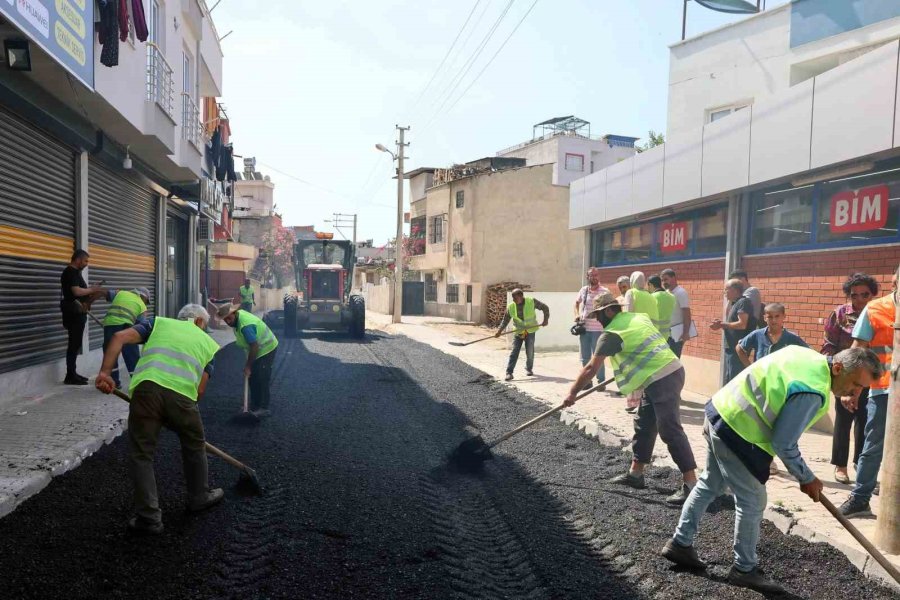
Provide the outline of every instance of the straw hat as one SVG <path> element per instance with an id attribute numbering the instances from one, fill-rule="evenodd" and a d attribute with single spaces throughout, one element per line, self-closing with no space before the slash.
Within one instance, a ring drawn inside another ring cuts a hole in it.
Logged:
<path id="1" fill-rule="evenodd" d="M 587 316 L 590 317 L 595 317 L 595 314 L 611 306 L 619 306 L 619 304 L 611 293 L 607 291 L 595 297 L 593 303 L 593 307 L 591 311 Z"/>
<path id="2" fill-rule="evenodd" d="M 229 303 L 220 307 L 216 310 L 217 316 L 220 318 L 224 318 L 229 315 L 234 313 L 241 308 L 241 304 L 233 304 Z"/>

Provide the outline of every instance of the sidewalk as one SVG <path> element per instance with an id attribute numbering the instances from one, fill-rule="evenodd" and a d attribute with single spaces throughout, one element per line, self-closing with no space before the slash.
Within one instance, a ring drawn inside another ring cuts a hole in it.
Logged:
<path id="1" fill-rule="evenodd" d="M 41 395 L 17 398 L 4 402 L 0 412 L 0 517 L 7 515 L 23 502 L 47 486 L 52 478 L 77 467 L 88 456 L 123 433 L 127 425 L 128 405 L 117 397 L 100 393 L 90 384 L 86 386 L 68 386 L 60 384 Z M 210 330 L 211 336 L 223 347 L 235 339 L 230 330 Z M 128 376 L 119 362 L 124 375 L 123 387 L 127 389 Z"/>
<path id="2" fill-rule="evenodd" d="M 800 536 L 812 542 L 829 543 L 843 553 L 860 571 L 900 588 L 866 552 L 824 508 L 811 502 L 799 489 L 797 481 L 786 472 L 781 464 L 782 472 L 770 479 L 767 487 L 769 504 L 765 516 L 784 532 Z M 490 340 L 464 347 L 450 346 L 449 341 L 471 341 L 491 334 L 493 330 L 440 317 L 404 317 L 401 324 L 391 324 L 391 316 L 367 312 L 367 327 L 412 338 L 454 356 L 502 382 L 508 355 L 506 344 L 502 339 Z M 594 393 L 561 414 L 561 420 L 576 427 L 607 445 L 622 445 L 625 452 L 630 452 L 629 446 L 633 431 L 631 415 L 625 412 L 625 399 L 606 393 Z M 535 358 L 534 377 L 524 376 L 524 352 L 520 359 L 513 381 L 508 383 L 549 406 L 561 402 L 581 368 L 577 353 L 537 353 Z M 834 482 L 831 462 L 831 435 L 810 430 L 801 439 L 800 448 L 806 462 L 824 484 L 827 497 L 837 506 L 849 497 L 851 487 Z M 702 467 L 706 459 L 706 446 L 702 433 L 706 397 L 685 391 L 682 400 L 682 421 L 698 464 Z M 662 441 L 657 441 L 653 464 L 676 468 Z M 877 521 L 873 519 L 857 519 L 853 522 L 866 537 L 873 540 Z M 879 511 L 880 498 L 874 495 L 871 505 L 876 515 Z M 900 555 L 886 555 L 894 564 L 900 567 Z M 623 471 L 629 462 L 623 457 Z M 607 376 L 613 373 L 607 363 Z"/>

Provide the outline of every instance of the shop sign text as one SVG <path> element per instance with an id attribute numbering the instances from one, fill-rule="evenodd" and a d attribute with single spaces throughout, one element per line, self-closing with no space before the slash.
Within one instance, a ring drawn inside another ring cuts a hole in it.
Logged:
<path id="1" fill-rule="evenodd" d="M 845 233 L 865 231 L 882 228 L 887 223 L 888 211 L 889 189 L 887 185 L 881 185 L 836 193 L 831 199 L 830 222 L 830 229 L 832 233 Z"/>
<path id="2" fill-rule="evenodd" d="M 687 248 L 688 237 L 687 232 L 688 222 L 673 222 L 662 225 L 660 229 L 660 249 L 662 253 L 681 251 Z"/>

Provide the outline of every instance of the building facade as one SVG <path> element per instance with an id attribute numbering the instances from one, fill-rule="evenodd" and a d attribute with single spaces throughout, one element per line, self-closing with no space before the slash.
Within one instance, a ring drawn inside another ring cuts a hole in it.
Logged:
<path id="1" fill-rule="evenodd" d="M 199 300 L 199 271 L 196 229 L 200 210 L 199 187 L 204 174 L 202 164 L 207 138 L 198 108 L 204 99 L 222 95 L 222 53 L 215 27 L 203 0 L 148 0 L 143 20 L 130 12 L 124 41 L 119 41 L 119 32 L 105 32 L 103 46 L 95 29 L 95 2 L 65 3 L 47 8 L 46 19 L 34 19 L 25 3 L 0 4 L 0 37 L 6 46 L 19 48 L 21 53 L 0 67 L 0 276 L 0 380 L 5 398 L 35 392 L 61 380 L 66 339 L 60 316 L 60 274 L 76 248 L 88 249 L 92 259 L 84 278 L 115 288 L 146 287 L 151 291 L 150 309 L 157 315 L 173 315 L 185 302 Z M 98 365 L 103 330 L 89 321 L 83 351 L 87 355 L 85 371 Z M 107 303 L 97 302 L 92 312 L 102 320 Z"/>
<path id="2" fill-rule="evenodd" d="M 783 302 L 787 308 L 787 327 L 799 333 L 813 349 L 822 346 L 822 323 L 843 299 L 841 284 L 849 274 L 861 270 L 877 277 L 885 292 L 900 258 L 900 115 L 896 103 L 900 49 L 900 7 L 866 0 L 852 3 L 799 0 L 671 46 L 667 143 L 573 182 L 570 191 L 570 228 L 586 232 L 589 262 L 603 269 L 604 283 L 637 269 L 651 274 L 671 266 L 690 293 L 694 319 L 700 335 L 685 346 L 689 389 L 707 393 L 717 389 L 722 336 L 707 326 L 723 313 L 722 286 L 730 269 L 744 268 L 766 302 Z"/>

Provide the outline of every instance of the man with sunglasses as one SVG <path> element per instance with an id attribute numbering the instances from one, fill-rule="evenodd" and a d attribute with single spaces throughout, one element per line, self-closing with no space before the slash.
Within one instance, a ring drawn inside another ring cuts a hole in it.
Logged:
<path id="1" fill-rule="evenodd" d="M 873 515 L 869 504 L 877 483 L 877 476 L 882 462 L 888 405 L 888 395 L 891 384 L 891 365 L 893 350 L 895 307 L 897 288 L 897 274 L 892 279 L 892 294 L 870 301 L 860 315 L 853 329 L 853 348 L 868 348 L 878 355 L 884 369 L 882 376 L 870 384 L 868 398 L 860 398 L 858 394 L 852 397 L 842 397 L 841 401 L 849 411 L 866 410 L 865 440 L 856 467 L 856 482 L 849 498 L 839 508 L 847 518 L 866 517 Z"/>

